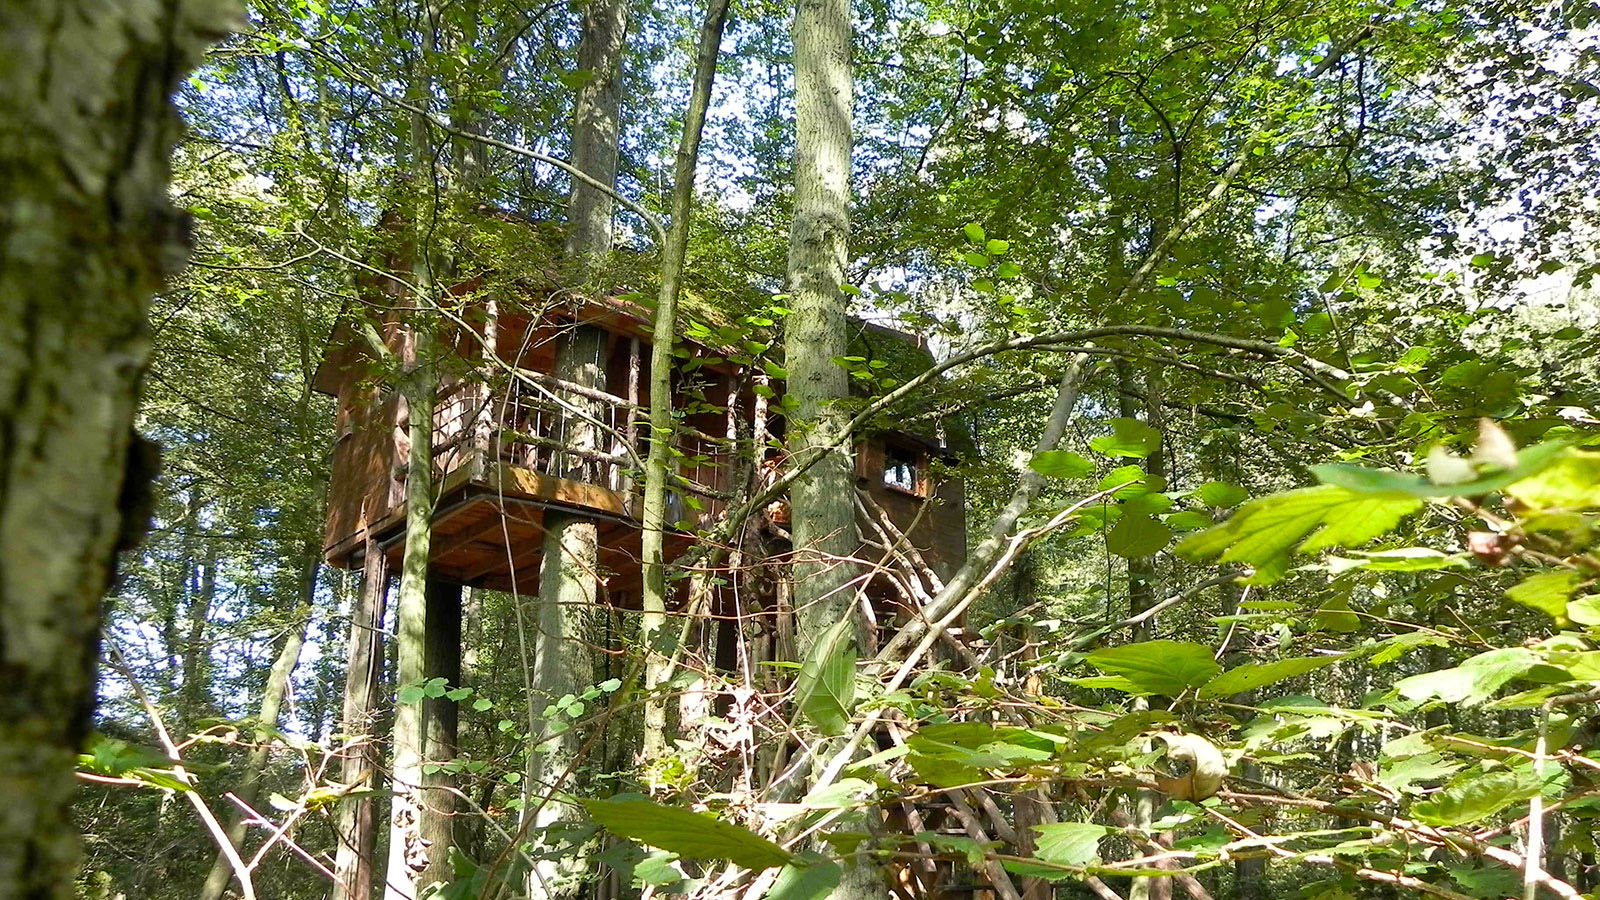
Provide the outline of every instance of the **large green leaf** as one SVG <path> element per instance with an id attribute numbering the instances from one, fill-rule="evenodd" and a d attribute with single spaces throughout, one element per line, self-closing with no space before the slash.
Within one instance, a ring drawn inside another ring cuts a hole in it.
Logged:
<path id="1" fill-rule="evenodd" d="M 1555 620 L 1565 616 L 1568 600 L 1583 578 L 1574 570 L 1555 570 L 1534 574 L 1506 591 L 1507 596 L 1514 601 L 1544 613 Z"/>
<path id="2" fill-rule="evenodd" d="M 1212 481 L 1201 485 L 1194 494 L 1203 502 L 1210 506 L 1222 508 L 1233 508 L 1248 498 L 1248 493 L 1244 488 L 1219 481 Z"/>
<path id="3" fill-rule="evenodd" d="M 1227 671 L 1208 682 L 1199 693 L 1199 697 L 1207 699 L 1225 697 L 1273 684 L 1302 675 L 1339 661 L 1341 656 L 1291 658 L 1263 663 L 1246 664 Z"/>
<path id="4" fill-rule="evenodd" d="M 791 860 L 791 855 L 780 846 L 738 825 L 724 821 L 712 815 L 660 804 L 644 798 L 613 798 L 583 801 L 592 819 L 613 833 L 689 858 L 706 859 L 726 859 L 749 869 L 763 869 L 784 865 Z"/>
<path id="5" fill-rule="evenodd" d="M 1188 689 L 1201 687 L 1217 675 L 1222 667 L 1213 660 L 1210 649 L 1198 643 L 1163 640 L 1154 640 L 1099 650 L 1088 655 L 1086 661 L 1105 672 L 1125 678 L 1139 693 L 1175 696 Z"/>
<path id="6" fill-rule="evenodd" d="M 1509 805 L 1530 799 L 1541 791 L 1541 783 L 1529 766 L 1517 769 L 1499 769 L 1488 772 L 1471 771 L 1458 778 L 1443 790 L 1412 806 L 1412 816 L 1424 824 L 1438 826 L 1455 826 L 1473 823 L 1494 814 Z"/>
<path id="7" fill-rule="evenodd" d="M 1134 458 L 1144 458 L 1159 449 L 1161 442 L 1161 432 L 1138 420 L 1129 418 L 1117 418 L 1110 421 L 1114 433 L 1093 438 L 1089 445 L 1096 451 L 1110 456 Z"/>
<path id="8" fill-rule="evenodd" d="M 806 865 L 798 861 L 785 865 L 770 888 L 763 896 L 764 900 L 823 900 L 837 888 L 841 879 L 842 869 L 838 864 L 824 859 Z"/>
<path id="9" fill-rule="evenodd" d="M 1253 566 L 1258 572 L 1256 580 L 1263 583 L 1275 580 L 1287 572 L 1291 550 L 1307 553 L 1338 546 L 1350 546 L 1363 543 L 1393 528 L 1403 517 L 1419 509 L 1424 501 L 1406 493 L 1363 493 L 1332 485 L 1321 485 L 1268 496 L 1246 503 L 1227 522 L 1182 540 L 1175 552 L 1191 559 L 1218 557 L 1220 562 L 1239 562 Z"/>
<path id="10" fill-rule="evenodd" d="M 1036 843 L 1036 856 L 1045 862 L 1068 866 L 1083 866 L 1100 862 L 1098 843 L 1111 831 L 1107 827 L 1092 823 L 1064 822 L 1033 826 L 1038 835 Z"/>
<path id="11" fill-rule="evenodd" d="M 1458 667 L 1423 673 L 1399 681 L 1395 687 L 1403 697 L 1419 701 L 1438 700 L 1470 706 L 1482 703 L 1507 683 L 1544 663 L 1540 655 L 1527 648 L 1512 647 L 1488 651 L 1471 658 Z"/>
<path id="12" fill-rule="evenodd" d="M 1563 452 L 1547 467 L 1511 484 L 1506 492 L 1528 506 L 1538 509 L 1585 509 L 1600 508 L 1600 453 L 1565 447 Z M 1528 453 L 1537 448 L 1529 448 Z"/>
<path id="13" fill-rule="evenodd" d="M 1085 477 L 1093 472 L 1096 467 L 1095 463 L 1075 452 L 1062 450 L 1054 450 L 1037 453 L 1029 460 L 1029 466 L 1037 472 L 1048 477 L 1073 479 Z"/>
<path id="14" fill-rule="evenodd" d="M 1413 474 L 1390 470 L 1335 464 L 1312 466 L 1312 472 L 1325 484 L 1340 486 L 1361 493 L 1406 493 L 1421 498 L 1464 497 L 1478 496 L 1502 490 L 1517 483 L 1532 484 L 1529 480 L 1576 451 L 1563 452 L 1566 448 L 1563 442 L 1552 441 L 1527 448 L 1517 453 L 1515 466 L 1490 471 L 1475 478 L 1446 484 L 1437 484 Z M 1588 454 L 1596 460 L 1596 474 L 1600 474 L 1600 454 Z"/>
<path id="15" fill-rule="evenodd" d="M 796 681 L 796 704 L 802 715 L 826 734 L 841 734 L 848 725 L 854 692 L 855 667 L 857 656 L 854 640 L 854 619 L 847 616 L 821 635 L 802 665 Z"/>
<path id="16" fill-rule="evenodd" d="M 1171 541 L 1172 531 L 1167 525 L 1146 514 L 1133 514 L 1123 516 L 1107 535 L 1107 550 L 1128 559 L 1134 559 L 1149 556 L 1163 549 Z"/>

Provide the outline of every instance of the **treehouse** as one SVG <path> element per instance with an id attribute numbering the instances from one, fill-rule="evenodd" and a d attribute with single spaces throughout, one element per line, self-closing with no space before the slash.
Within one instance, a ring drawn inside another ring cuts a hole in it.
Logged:
<path id="1" fill-rule="evenodd" d="M 456 287 L 461 306 L 434 334 L 437 387 L 433 419 L 432 464 L 435 498 L 429 580 L 527 594 L 536 593 L 545 521 L 552 515 L 583 516 L 598 524 L 603 602 L 627 609 L 639 605 L 643 463 L 649 406 L 650 313 L 637 293 L 580 291 L 554 273 L 494 287 L 481 279 Z M 711 305 L 686 295 L 685 318 L 690 324 L 671 398 L 679 417 L 666 553 L 671 560 L 735 501 L 764 486 L 783 469 L 783 431 L 781 371 L 724 339 L 736 328 Z M 405 523 L 405 483 L 410 454 L 405 401 L 371 344 L 379 336 L 402 365 L 424 351 L 403 312 L 404 298 L 375 278 L 362 293 L 383 296 L 375 334 L 345 320 L 337 326 L 313 381 L 315 389 L 336 398 L 337 418 L 325 536 L 325 559 L 337 567 L 360 567 L 368 553 L 381 553 L 390 572 L 398 571 Z M 880 559 L 885 546 L 900 544 L 943 579 L 962 563 L 965 551 L 963 485 L 949 470 L 957 452 L 933 419 L 928 428 L 878 429 L 854 447 L 864 560 Z M 852 359 L 866 373 L 899 372 L 902 379 L 932 364 L 925 346 L 917 337 L 874 324 L 852 322 Z M 745 542 L 770 558 L 787 549 L 788 506 L 781 500 L 760 511 L 744 529 Z M 881 628 L 906 616 L 905 589 L 880 576 L 868 588 Z M 571 356 L 580 345 L 586 357 L 574 370 Z"/>

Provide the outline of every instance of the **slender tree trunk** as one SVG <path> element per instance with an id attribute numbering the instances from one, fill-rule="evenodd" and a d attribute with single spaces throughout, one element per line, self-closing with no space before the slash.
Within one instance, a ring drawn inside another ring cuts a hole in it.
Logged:
<path id="1" fill-rule="evenodd" d="M 364 735 L 369 738 L 341 758 L 340 782 L 359 788 L 371 788 L 379 761 L 379 747 L 373 735 L 378 734 L 376 719 L 383 664 L 383 622 L 388 584 L 387 564 L 377 542 L 369 539 L 366 544 L 361 588 L 351 613 L 348 659 L 341 729 L 347 741 Z M 375 807 L 372 797 L 362 796 L 341 802 L 336 808 L 338 842 L 335 867 L 337 900 L 371 900 L 376 846 Z"/>
<path id="2" fill-rule="evenodd" d="M 251 749 L 238 789 L 233 792 L 244 805 L 253 809 L 260 797 L 263 777 L 274 739 L 269 729 L 277 729 L 283 702 L 288 693 L 293 673 L 298 663 L 315 602 L 315 594 L 321 567 L 320 546 L 317 541 L 309 541 L 305 548 L 307 559 L 302 575 L 302 594 L 297 605 L 295 625 L 286 637 L 275 658 L 262 693 L 259 720 L 263 728 L 254 735 L 256 746 Z M 200 900 L 219 900 L 234 874 L 225 856 L 218 852 L 199 894 Z M 227 829 L 227 839 L 236 848 L 242 847 L 246 835 L 247 823 L 242 811 L 235 810 Z"/>
<path id="3" fill-rule="evenodd" d="M 205 643 L 205 632 L 211 609 L 215 599 L 218 554 L 214 543 L 208 541 L 204 558 L 198 566 L 195 591 L 190 595 L 187 612 L 188 623 L 184 641 L 182 675 L 180 694 L 179 719 L 185 727 L 191 727 L 199 715 L 201 707 L 209 698 L 209 657 Z"/>
<path id="4" fill-rule="evenodd" d="M 641 641 L 647 655 L 644 670 L 645 701 L 642 756 L 646 762 L 662 757 L 666 747 L 666 700 L 656 694 L 667 677 L 671 648 L 660 643 L 665 633 L 666 585 L 663 552 L 667 489 L 674 426 L 671 383 L 677 305 L 686 254 L 698 154 L 728 8 L 728 0 L 710 0 L 701 31 L 692 91 L 675 163 L 670 225 L 661 265 L 661 280 L 653 327 L 653 341 L 650 365 L 650 435 L 643 500 Z"/>
<path id="5" fill-rule="evenodd" d="M 629 7 L 627 0 L 589 0 L 584 5 L 584 20 L 577 65 L 589 77 L 578 90 L 575 106 L 570 163 L 575 168 L 605 185 L 613 185 L 616 179 L 620 122 L 621 60 L 626 37 Z M 611 250 L 614 200 L 608 193 L 574 180 L 569 202 L 569 227 L 566 245 L 568 256 L 575 258 L 603 255 Z"/>
<path id="6" fill-rule="evenodd" d="M 593 630 L 598 598 L 598 528 L 592 517 L 550 509 L 545 512 L 545 537 L 540 570 L 532 687 L 548 705 L 566 694 L 579 694 L 590 682 L 595 667 L 586 640 Z M 538 744 L 529 750 L 526 808 L 537 806 L 533 826 L 535 834 L 577 817 L 578 809 L 556 800 L 539 805 L 550 785 L 576 763 L 582 739 L 580 734 L 560 712 L 533 729 Z M 592 326 L 574 325 L 562 338 L 556 356 L 555 376 L 581 387 L 604 390 L 606 333 Z M 529 875 L 528 890 L 530 898 L 574 897 L 588 870 L 587 852 L 581 848 L 572 848 L 564 860 L 540 862 Z M 562 444 L 575 449 L 594 449 L 601 441 L 594 424 L 568 414 L 564 423 Z M 557 453 L 552 460 L 552 474 L 584 481 L 593 467 L 582 456 Z M 598 418 L 601 410 L 594 401 L 569 393 L 564 400 Z M 573 789 L 571 780 L 563 787 Z"/>
<path id="7" fill-rule="evenodd" d="M 462 585 L 430 577 L 427 587 L 426 634 L 426 679 L 445 678 L 447 690 L 459 687 L 461 682 L 462 618 Z M 439 769 L 424 775 L 425 790 L 423 796 L 427 811 L 422 823 L 422 838 L 430 847 L 429 866 L 420 881 L 424 885 L 451 880 L 452 872 L 446 848 L 454 846 L 459 803 L 453 792 L 457 780 L 453 774 Z M 459 705 L 448 696 L 425 700 L 426 759 L 430 764 L 453 760 L 458 749 Z"/>
<path id="8" fill-rule="evenodd" d="M 849 395 L 848 374 L 833 360 L 847 354 L 847 302 L 843 292 L 848 254 L 853 87 L 851 64 L 852 23 L 849 0 L 798 0 L 793 26 L 796 140 L 794 217 L 790 235 L 788 279 L 793 309 L 785 324 L 786 390 L 794 412 L 788 434 L 791 456 L 807 461 L 840 434 L 847 418 L 839 404 Z M 854 567 L 843 562 L 853 556 L 860 545 L 854 506 L 853 464 L 848 452 L 834 452 L 816 463 L 792 486 L 791 499 L 795 556 L 793 566 L 799 652 L 806 655 L 829 627 L 855 615 Z M 876 898 L 885 893 L 874 869 L 863 857 L 849 860 L 834 898 Z M 818 749 L 816 759 L 826 759 L 837 750 Z"/>
<path id="9" fill-rule="evenodd" d="M 69 813 L 76 756 L 91 724 L 100 623 L 99 600 L 111 579 L 114 552 L 143 535 L 155 454 L 130 432 L 149 346 L 146 324 L 149 296 L 187 256 L 187 222 L 168 202 L 168 154 L 182 127 L 168 96 L 210 43 L 230 25 L 233 5 L 219 0 L 135 0 L 109 5 L 78 0 L 13 0 L 0 6 L 0 205 L 0 667 L 7 681 L 0 708 L 0 897 L 72 898 L 80 848 Z"/>
<path id="10" fill-rule="evenodd" d="M 406 484 L 406 521 L 400 582 L 396 599 L 396 654 L 394 687 L 397 699 L 400 691 L 425 680 L 427 587 L 433 506 L 431 445 L 433 422 L 434 392 L 431 366 L 421 360 L 433 350 L 419 339 L 419 359 L 405 378 L 408 410 L 409 454 Z M 389 858 L 385 874 L 385 900 L 414 900 L 419 890 L 418 878 L 429 867 L 429 847 L 423 842 L 421 818 L 424 814 L 422 764 L 425 753 L 424 706 L 419 702 L 402 703 L 395 702 L 391 774 L 393 797 L 391 806 Z"/>

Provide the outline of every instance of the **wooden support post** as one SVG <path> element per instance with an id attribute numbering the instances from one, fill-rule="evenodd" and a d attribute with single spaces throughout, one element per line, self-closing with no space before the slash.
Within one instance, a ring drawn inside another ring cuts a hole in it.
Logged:
<path id="1" fill-rule="evenodd" d="M 479 372 L 480 379 L 471 466 L 475 477 L 481 477 L 488 467 L 499 460 L 498 434 L 499 426 L 499 412 L 493 390 L 494 376 L 498 371 L 498 342 L 499 320 L 497 301 L 491 297 L 486 299 L 484 304 L 485 316 L 482 345 L 484 360 Z"/>
<path id="2" fill-rule="evenodd" d="M 359 741 L 341 758 L 340 781 L 357 788 L 371 788 L 381 759 L 375 718 L 384 662 L 382 629 L 388 584 L 386 560 L 376 540 L 366 541 L 362 582 L 351 611 L 348 650 L 348 663 L 341 728 L 348 740 Z M 371 900 L 376 842 L 375 802 L 369 795 L 341 802 L 337 806 L 336 900 Z"/>

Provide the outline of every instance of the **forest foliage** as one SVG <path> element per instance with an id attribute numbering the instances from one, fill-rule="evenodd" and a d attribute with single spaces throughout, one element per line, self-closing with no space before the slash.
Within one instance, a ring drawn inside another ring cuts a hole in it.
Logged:
<path id="1" fill-rule="evenodd" d="M 552 887 L 546 897 L 849 897 L 852 867 L 870 865 L 885 896 L 965 883 L 1004 900 L 1432 896 L 1600 897 L 1600 293 L 1600 157 L 1600 9 L 1589 3 L 1235 2 L 858 0 L 853 5 L 854 142 L 844 302 L 852 315 L 922 337 L 929 356 L 869 345 L 827 358 L 851 383 L 834 410 L 860 432 L 928 428 L 957 449 L 929 465 L 964 484 L 970 572 L 942 576 L 891 536 L 864 531 L 865 565 L 897 584 L 918 612 L 870 642 L 850 612 L 788 657 L 718 667 L 714 617 L 692 600 L 674 604 L 660 633 L 602 602 L 586 612 L 594 667 L 557 692 L 531 678 L 539 597 L 474 589 L 465 598 L 461 678 L 399 679 L 389 658 L 376 722 L 344 722 L 343 691 L 359 573 L 325 565 L 323 534 L 337 410 L 313 385 L 336 328 L 358 331 L 383 294 L 415 328 L 457 328 L 489 297 L 513 305 L 539 283 L 608 291 L 654 309 L 703 8 L 685 3 L 632 4 L 623 54 L 615 252 L 596 260 L 561 252 L 575 96 L 596 77 L 577 62 L 586 4 L 258 0 L 178 94 L 190 131 L 175 157 L 174 198 L 194 218 L 194 257 L 156 296 L 139 430 L 165 448 L 155 528 L 108 595 L 96 735 L 80 757 L 81 897 L 193 897 L 225 860 L 200 808 L 244 826 L 232 890 L 285 898 L 333 896 L 341 809 L 373 800 L 385 824 L 392 785 L 339 782 L 342 757 L 385 741 L 396 710 L 454 704 L 460 745 L 420 766 L 454 791 L 446 876 L 420 888 L 444 898 L 529 896 L 539 863 L 581 860 L 578 884 Z M 785 276 L 795 195 L 792 6 L 748 1 L 728 11 L 687 232 L 675 377 L 734 362 L 781 415 L 801 416 L 774 387 L 807 349 L 782 342 L 794 304 Z M 748 531 L 705 524 L 701 551 L 666 560 L 666 579 L 684 597 L 742 581 Z M 379 362 L 372 383 L 392 392 L 417 369 L 399 357 Z M 583 751 L 552 783 L 529 783 L 559 745 Z M 662 743 L 641 754 L 650 704 L 672 710 Z M 500 383 L 441 353 L 438 376 Z M 728 412 L 703 394 L 677 418 Z M 675 482 L 677 516 L 703 502 Z M 768 444 L 738 448 L 753 473 Z"/>

